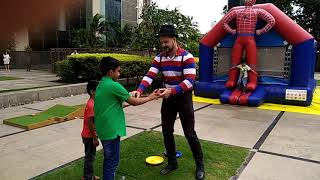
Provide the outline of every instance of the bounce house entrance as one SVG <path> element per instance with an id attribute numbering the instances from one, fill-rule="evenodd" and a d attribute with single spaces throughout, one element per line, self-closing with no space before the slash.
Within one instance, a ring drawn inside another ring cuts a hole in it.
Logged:
<path id="1" fill-rule="evenodd" d="M 258 48 L 258 58 L 257 71 L 259 75 L 259 79 L 258 83 L 263 84 L 268 84 L 277 83 L 274 81 L 267 81 L 273 79 L 271 78 L 282 80 L 282 83 L 287 81 L 289 84 L 290 73 L 291 67 L 290 69 L 291 59 L 291 52 L 292 46 L 288 46 L 286 47 L 262 47 Z M 231 67 L 231 48 L 220 48 L 214 47 L 215 55 L 213 61 L 213 76 L 221 80 L 225 79 L 226 81 L 228 75 L 228 71 Z"/>

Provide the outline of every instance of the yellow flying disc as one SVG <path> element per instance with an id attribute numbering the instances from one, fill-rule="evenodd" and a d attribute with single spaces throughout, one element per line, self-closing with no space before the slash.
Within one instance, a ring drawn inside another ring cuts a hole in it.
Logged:
<path id="1" fill-rule="evenodd" d="M 165 159 L 160 156 L 150 156 L 145 159 L 146 163 L 153 165 L 157 165 L 160 164 L 164 161 L 164 160 Z"/>

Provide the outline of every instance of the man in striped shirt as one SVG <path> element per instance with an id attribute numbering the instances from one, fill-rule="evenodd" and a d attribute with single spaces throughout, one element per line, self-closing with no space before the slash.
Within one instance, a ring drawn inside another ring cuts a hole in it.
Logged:
<path id="1" fill-rule="evenodd" d="M 192 97 L 192 93 L 193 85 L 196 75 L 195 63 L 193 55 L 187 51 L 177 46 L 176 34 L 174 26 L 170 25 L 163 25 L 160 29 L 158 36 L 164 52 L 155 57 L 149 70 L 136 91 L 130 93 L 134 96 L 140 96 L 141 93 L 152 84 L 153 80 L 159 72 L 163 74 L 162 79 L 165 87 L 160 90 L 160 95 L 163 99 L 161 110 L 161 118 L 164 141 L 168 157 L 168 165 L 160 171 L 160 175 L 165 175 L 178 168 L 176 157 L 176 151 L 174 138 L 173 134 L 174 130 L 174 123 L 178 112 L 185 136 L 188 142 L 196 162 L 196 179 L 204 179 L 204 174 L 203 153 L 196 133 L 194 129 L 195 122 L 194 117 L 194 113 Z"/>

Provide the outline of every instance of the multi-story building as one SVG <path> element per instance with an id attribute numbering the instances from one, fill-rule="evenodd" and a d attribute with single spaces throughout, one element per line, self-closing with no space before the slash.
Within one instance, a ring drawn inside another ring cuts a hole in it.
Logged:
<path id="1" fill-rule="evenodd" d="M 82 28 L 88 29 L 93 16 L 98 13 L 104 15 L 105 19 L 110 22 L 118 22 L 122 28 L 125 24 L 136 25 L 142 21 L 138 18 L 142 12 L 143 5 L 149 5 L 151 0 L 69 0 L 71 1 L 68 7 L 61 7 L 55 20 L 42 25 L 37 25 L 24 28 L 15 33 L 15 39 L 16 51 L 23 51 L 28 44 L 33 50 L 48 50 L 51 48 L 65 48 L 70 47 L 70 33 L 74 30 Z"/>

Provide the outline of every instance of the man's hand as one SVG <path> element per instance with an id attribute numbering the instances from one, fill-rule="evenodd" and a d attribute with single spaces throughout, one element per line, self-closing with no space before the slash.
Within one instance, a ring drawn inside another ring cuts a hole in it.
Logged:
<path id="1" fill-rule="evenodd" d="M 129 93 L 131 94 L 130 95 L 133 97 L 139 98 L 141 94 L 139 91 L 133 91 Z"/>
<path id="2" fill-rule="evenodd" d="M 167 98 L 171 96 L 172 92 L 173 91 L 169 88 L 165 88 L 167 89 L 159 89 L 158 92 L 160 91 L 160 92 L 159 96 L 165 98 Z"/>
<path id="3" fill-rule="evenodd" d="M 93 143 L 96 147 L 99 146 L 99 141 L 97 137 L 94 137 L 93 139 Z"/>
<path id="4" fill-rule="evenodd" d="M 155 89 L 157 90 L 155 90 L 150 94 L 149 94 L 148 98 L 149 96 L 150 100 L 154 100 L 159 98 L 159 90 Z"/>

